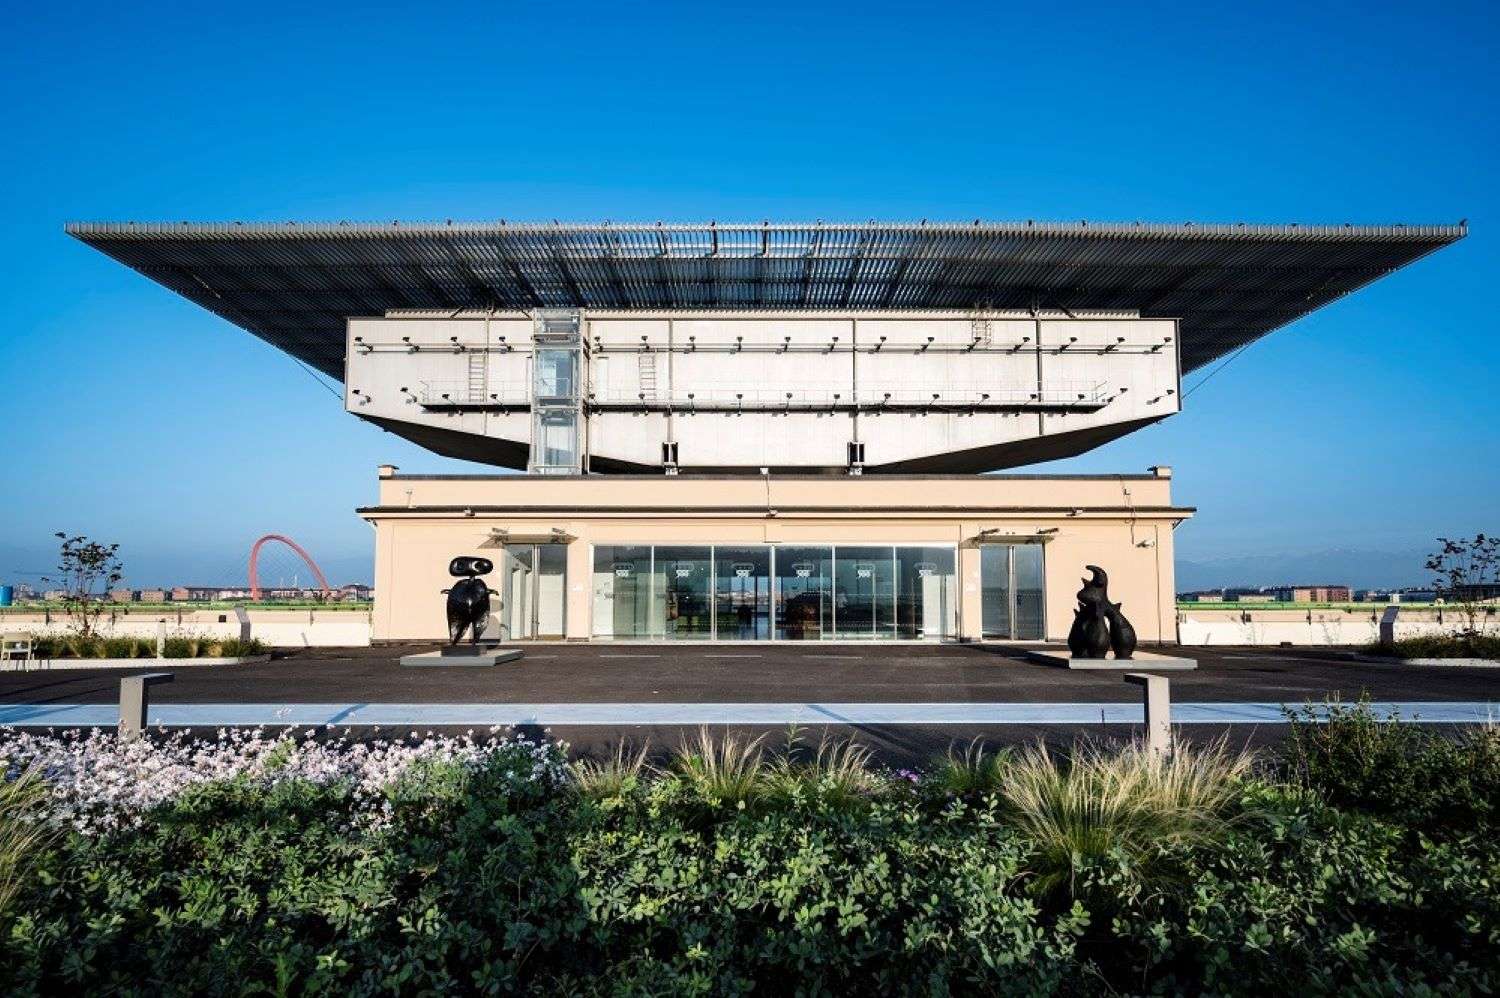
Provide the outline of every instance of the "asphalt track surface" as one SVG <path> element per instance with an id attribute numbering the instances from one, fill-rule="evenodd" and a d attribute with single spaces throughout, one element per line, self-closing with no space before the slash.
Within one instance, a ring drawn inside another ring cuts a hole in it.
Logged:
<path id="1" fill-rule="evenodd" d="M 309 650 L 279 656 L 268 663 L 226 667 L 179 667 L 173 683 L 152 689 L 153 712 L 178 713 L 177 722 L 203 731 L 237 715 L 265 724 L 340 724 L 356 739 L 485 728 L 484 720 L 502 719 L 531 732 L 565 740 L 579 753 L 594 754 L 623 741 L 669 746 L 704 723 L 780 740 L 788 724 L 860 738 L 893 765 L 919 762 L 974 737 L 995 743 L 1129 737 L 1139 730 L 1139 690 L 1112 673 L 1081 673 L 1030 663 L 1015 647 L 947 645 L 532 645 L 520 661 L 487 669 L 401 667 L 399 657 L 428 646 Z M 1356 661 L 1334 649 L 1199 648 L 1197 672 L 1169 674 L 1182 737 L 1262 744 L 1281 738 L 1280 706 L 1360 698 L 1402 705 L 1404 716 L 1500 718 L 1500 669 L 1414 666 Z M 24 724 L 67 724 L 71 705 L 97 705 L 71 724 L 104 724 L 116 702 L 121 669 L 0 673 L 0 718 L 35 717 Z M 579 720 L 583 723 L 548 723 L 548 718 Z"/>

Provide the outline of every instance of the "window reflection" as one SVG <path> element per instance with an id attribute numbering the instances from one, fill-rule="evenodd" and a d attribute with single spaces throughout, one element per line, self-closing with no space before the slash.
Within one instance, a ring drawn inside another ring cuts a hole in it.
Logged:
<path id="1" fill-rule="evenodd" d="M 710 587 L 712 561 L 709 547 L 656 547 L 654 557 L 654 573 L 662 634 L 668 638 L 707 640 L 712 636 L 711 596 Z"/>
<path id="2" fill-rule="evenodd" d="M 935 547 L 897 547 L 896 551 L 896 637 L 903 639 L 943 638 L 953 636 L 957 628 L 955 554 L 953 548 Z"/>
<path id="3" fill-rule="evenodd" d="M 770 638 L 771 576 L 769 547 L 730 547 L 716 546 L 714 550 L 715 582 L 715 617 L 717 625 L 717 637 L 721 640 L 764 640 Z"/>
<path id="4" fill-rule="evenodd" d="M 650 618 L 650 603 L 651 547 L 638 546 L 596 546 L 594 550 L 593 581 L 593 634 L 598 637 L 651 637 Z"/>
<path id="5" fill-rule="evenodd" d="M 775 614 L 776 638 L 786 640 L 816 640 L 833 637 L 833 559 L 831 547 L 778 547 L 775 552 L 776 576 L 776 595 Z"/>
<path id="6" fill-rule="evenodd" d="M 895 635 L 893 547 L 876 547 L 838 546 L 835 550 L 835 624 L 838 637 L 857 639 L 889 638 Z"/>
<path id="7" fill-rule="evenodd" d="M 1009 640 L 1042 640 L 1045 636 L 1043 547 L 1039 544 L 994 544 L 981 547 L 981 632 L 983 638 Z"/>

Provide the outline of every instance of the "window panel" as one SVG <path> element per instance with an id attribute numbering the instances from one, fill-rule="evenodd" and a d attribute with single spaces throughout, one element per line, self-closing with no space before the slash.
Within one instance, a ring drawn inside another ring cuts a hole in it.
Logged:
<path id="1" fill-rule="evenodd" d="M 597 546 L 594 550 L 594 603 L 593 626 L 594 635 L 600 637 L 644 638 L 661 631 L 660 627 L 652 628 L 651 577 L 651 549 L 647 546 Z"/>
<path id="2" fill-rule="evenodd" d="M 662 634 L 668 638 L 706 640 L 712 636 L 713 622 L 711 612 L 712 561 L 709 547 L 661 546 L 654 550 L 655 592 L 662 608 Z"/>
<path id="3" fill-rule="evenodd" d="M 816 640 L 833 637 L 833 552 L 831 547 L 778 547 L 775 552 L 776 581 L 775 612 L 776 639 L 784 640 Z"/>
<path id="4" fill-rule="evenodd" d="M 721 640 L 765 640 L 771 637 L 771 555 L 769 547 L 714 547 L 716 636 Z"/>
<path id="5" fill-rule="evenodd" d="M 955 552 L 951 547 L 897 547 L 895 551 L 896 565 L 896 637 L 903 639 L 939 639 L 953 636 L 956 632 L 956 591 Z"/>

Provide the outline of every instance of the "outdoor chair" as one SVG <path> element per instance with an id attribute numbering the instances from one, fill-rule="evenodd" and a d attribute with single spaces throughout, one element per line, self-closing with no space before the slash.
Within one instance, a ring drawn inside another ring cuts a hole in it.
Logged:
<path id="1" fill-rule="evenodd" d="M 0 662 L 11 661 L 20 661 L 23 672 L 34 659 L 34 641 L 32 635 L 28 633 L 17 632 L 0 635 Z"/>

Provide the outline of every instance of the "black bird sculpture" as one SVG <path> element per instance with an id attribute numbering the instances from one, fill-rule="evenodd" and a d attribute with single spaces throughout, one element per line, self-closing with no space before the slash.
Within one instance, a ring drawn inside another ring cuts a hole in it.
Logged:
<path id="1" fill-rule="evenodd" d="M 1083 580 L 1083 586 L 1077 594 L 1079 604 L 1068 640 L 1071 657 L 1102 659 L 1112 650 L 1116 660 L 1130 660 L 1137 645 L 1137 636 L 1134 628 L 1121 611 L 1123 604 L 1111 602 L 1107 593 L 1108 574 L 1099 566 L 1087 565 L 1092 577 Z"/>
<path id="2" fill-rule="evenodd" d="M 1091 578 L 1083 580 L 1083 586 L 1076 595 L 1080 605 L 1075 611 L 1075 619 L 1069 634 L 1068 643 L 1073 658 L 1105 658 L 1111 646 L 1111 636 L 1105 609 L 1109 606 L 1107 591 L 1107 574 L 1099 566 L 1085 566 L 1091 573 Z"/>

